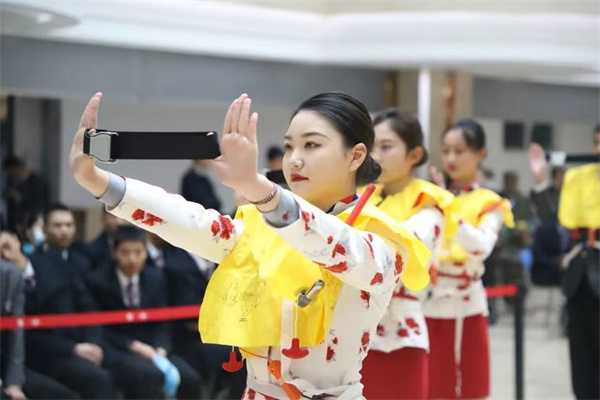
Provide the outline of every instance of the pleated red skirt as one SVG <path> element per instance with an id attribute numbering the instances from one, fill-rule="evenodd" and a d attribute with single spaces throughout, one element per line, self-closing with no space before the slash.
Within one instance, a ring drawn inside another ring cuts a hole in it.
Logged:
<path id="1" fill-rule="evenodd" d="M 430 339 L 429 370 L 428 383 L 429 381 L 428 395 L 429 399 L 479 399 L 489 397 L 490 391 L 490 361 L 488 323 L 487 317 L 479 315 L 463 318 L 463 329 L 460 364 L 456 365 L 454 352 L 455 324 L 455 319 L 436 319 L 426 318 Z"/>
<path id="2" fill-rule="evenodd" d="M 390 353 L 371 350 L 363 362 L 363 367 L 361 371 L 364 388 L 363 395 L 369 400 L 388 400 L 392 399 L 421 400 L 427 398 L 427 389 L 428 353 L 423 349 L 406 347 Z"/>

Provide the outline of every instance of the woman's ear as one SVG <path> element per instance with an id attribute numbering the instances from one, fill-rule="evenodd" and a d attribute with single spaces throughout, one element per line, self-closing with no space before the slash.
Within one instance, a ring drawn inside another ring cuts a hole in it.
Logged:
<path id="1" fill-rule="evenodd" d="M 477 152 L 478 164 L 482 164 L 485 159 L 487 155 L 487 149 L 484 148 L 478 151 Z"/>
<path id="2" fill-rule="evenodd" d="M 351 158 L 349 168 L 350 172 L 356 172 L 363 163 L 367 157 L 368 153 L 365 143 L 359 143 L 351 149 Z"/>
<path id="3" fill-rule="evenodd" d="M 423 147 L 419 146 L 420 147 L 415 147 L 414 149 L 410 150 L 407 156 L 407 160 L 411 166 L 414 166 L 420 162 L 424 156 L 424 151 Z"/>

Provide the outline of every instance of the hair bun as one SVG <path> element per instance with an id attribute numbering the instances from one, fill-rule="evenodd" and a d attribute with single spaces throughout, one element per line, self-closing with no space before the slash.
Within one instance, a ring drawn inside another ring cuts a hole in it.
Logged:
<path id="1" fill-rule="evenodd" d="M 357 185 L 362 186 L 375 182 L 380 175 L 382 171 L 381 167 L 369 154 L 363 163 L 359 168 L 356 177 Z"/>

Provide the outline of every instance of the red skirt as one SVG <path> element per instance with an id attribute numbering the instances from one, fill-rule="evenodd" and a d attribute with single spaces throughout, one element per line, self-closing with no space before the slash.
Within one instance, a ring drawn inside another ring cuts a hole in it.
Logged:
<path id="1" fill-rule="evenodd" d="M 479 399 L 489 397 L 490 377 L 490 364 L 489 345 L 488 322 L 487 317 L 479 315 L 463 318 L 463 329 L 460 364 L 456 366 L 454 350 L 455 330 L 455 319 L 442 319 L 426 318 L 430 338 L 429 371 L 428 379 L 429 383 L 428 395 L 430 399 Z"/>
<path id="2" fill-rule="evenodd" d="M 405 399 L 416 400 L 427 399 L 427 375 L 428 353 L 423 349 L 407 347 L 388 353 L 372 350 L 368 352 L 361 371 L 364 388 L 363 394 L 366 399 L 371 400 Z"/>

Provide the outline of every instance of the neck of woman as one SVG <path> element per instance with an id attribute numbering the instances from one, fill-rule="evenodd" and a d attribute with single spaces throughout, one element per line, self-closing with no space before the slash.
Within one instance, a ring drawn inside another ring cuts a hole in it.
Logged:
<path id="1" fill-rule="evenodd" d="M 413 177 L 411 174 L 405 176 L 395 180 L 391 182 L 385 183 L 383 186 L 383 190 L 386 194 L 391 195 L 398 193 L 404 190 L 409 184 L 412 181 Z"/>

